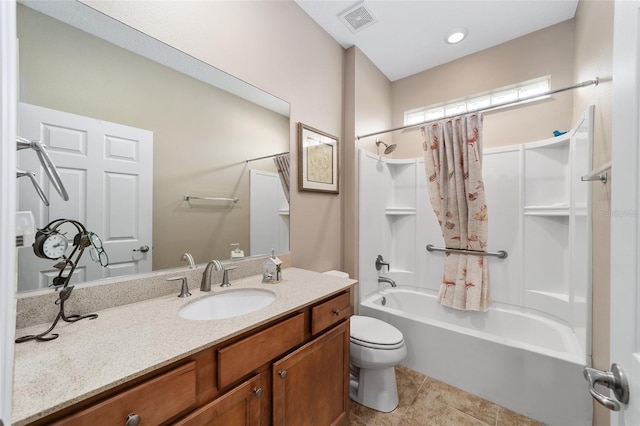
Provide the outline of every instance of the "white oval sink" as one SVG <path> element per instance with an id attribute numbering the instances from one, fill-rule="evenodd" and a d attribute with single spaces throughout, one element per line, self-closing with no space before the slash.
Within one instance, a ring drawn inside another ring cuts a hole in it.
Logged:
<path id="1" fill-rule="evenodd" d="M 198 320 L 208 320 L 223 319 L 235 317 L 256 311 L 265 307 L 272 303 L 275 299 L 275 294 L 267 290 L 253 289 L 240 289 L 238 290 L 232 290 L 206 297 L 186 305 L 180 309 L 178 313 L 180 317 L 187 319 Z"/>

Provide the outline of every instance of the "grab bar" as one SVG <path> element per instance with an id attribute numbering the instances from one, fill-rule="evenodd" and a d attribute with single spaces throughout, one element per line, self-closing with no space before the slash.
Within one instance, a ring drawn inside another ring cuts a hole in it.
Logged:
<path id="1" fill-rule="evenodd" d="M 231 201 L 235 204 L 239 203 L 239 198 L 226 198 L 210 197 L 192 196 L 188 195 L 184 195 L 183 197 L 184 201 L 188 202 L 192 199 L 202 200 L 215 201 Z"/>
<path id="2" fill-rule="evenodd" d="M 431 252 L 435 251 L 442 252 L 462 254 L 466 255 L 489 256 L 494 256 L 503 259 L 508 257 L 508 253 L 504 250 L 500 250 L 496 252 L 487 252 L 472 250 L 461 249 L 449 248 L 438 248 L 432 245 L 431 243 L 426 246 L 427 251 Z"/>

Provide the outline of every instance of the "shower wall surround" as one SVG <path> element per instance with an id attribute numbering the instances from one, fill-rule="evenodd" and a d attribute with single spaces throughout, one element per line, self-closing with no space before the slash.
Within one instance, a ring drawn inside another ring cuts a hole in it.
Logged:
<path id="1" fill-rule="evenodd" d="M 584 182 L 579 178 L 590 171 L 593 134 L 593 107 L 589 107 L 572 130 L 561 136 L 537 142 L 483 150 L 483 171 L 489 214 L 489 251 L 505 250 L 509 253 L 506 259 L 487 257 L 490 267 L 490 294 L 494 306 L 506 306 L 543 315 L 573 327 L 587 358 L 590 354 L 590 337 L 591 251 L 590 182 Z M 383 159 L 362 149 L 359 154 L 360 186 L 360 293 L 361 301 L 384 286 L 378 282 L 374 262 L 379 253 L 390 263 L 390 270 L 382 274 L 395 280 L 398 285 L 436 293 L 441 285 L 445 254 L 426 251 L 426 244 L 443 247 L 443 237 L 429 201 L 423 159 Z"/>

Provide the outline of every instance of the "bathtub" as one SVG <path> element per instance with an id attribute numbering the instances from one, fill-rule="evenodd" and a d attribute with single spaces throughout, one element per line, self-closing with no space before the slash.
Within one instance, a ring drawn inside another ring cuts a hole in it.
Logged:
<path id="1" fill-rule="evenodd" d="M 592 402 L 582 371 L 587 357 L 572 329 L 560 323 L 547 318 L 500 307 L 491 309 L 485 313 L 457 311 L 442 307 L 433 295 L 421 291 L 396 288 L 373 294 L 361 302 L 359 314 L 379 318 L 397 327 L 404 334 L 408 354 L 402 365 L 550 425 L 592 425 Z"/>

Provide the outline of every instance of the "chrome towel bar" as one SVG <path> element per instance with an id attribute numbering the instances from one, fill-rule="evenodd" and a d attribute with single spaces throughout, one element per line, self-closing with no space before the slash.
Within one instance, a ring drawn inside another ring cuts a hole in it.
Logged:
<path id="1" fill-rule="evenodd" d="M 581 176 L 581 181 L 595 181 L 599 180 L 603 183 L 607 183 L 608 177 L 607 170 L 611 169 L 611 162 L 607 162 L 598 168 L 583 176 Z"/>
<path id="2" fill-rule="evenodd" d="M 239 203 L 239 198 L 226 198 L 210 197 L 192 196 L 188 195 L 184 195 L 184 201 L 197 200 L 218 201 L 231 201 L 235 204 Z"/>
<path id="3" fill-rule="evenodd" d="M 427 251 L 431 252 L 435 251 L 442 252 L 462 254 L 466 255 L 489 256 L 494 256 L 503 259 L 508 257 L 508 253 L 504 250 L 500 250 L 496 252 L 487 252 L 471 250 L 460 249 L 450 248 L 438 248 L 432 245 L 431 243 L 426 246 Z"/>

